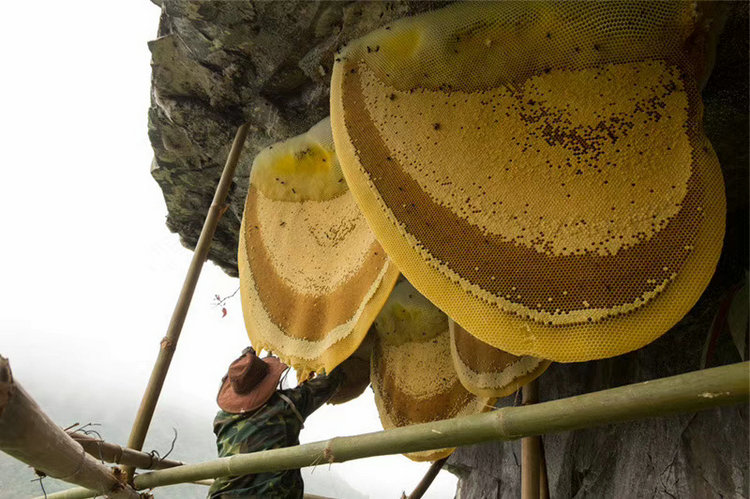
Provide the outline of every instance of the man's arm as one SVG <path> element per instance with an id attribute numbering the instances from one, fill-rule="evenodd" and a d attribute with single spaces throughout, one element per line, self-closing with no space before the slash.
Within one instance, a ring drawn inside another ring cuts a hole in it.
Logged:
<path id="1" fill-rule="evenodd" d="M 304 418 L 306 418 L 331 398 L 342 384 L 344 379 L 344 375 L 342 369 L 335 369 L 328 375 L 319 375 L 302 383 L 297 387 L 293 389 L 284 391 L 293 401 L 297 409 Z"/>

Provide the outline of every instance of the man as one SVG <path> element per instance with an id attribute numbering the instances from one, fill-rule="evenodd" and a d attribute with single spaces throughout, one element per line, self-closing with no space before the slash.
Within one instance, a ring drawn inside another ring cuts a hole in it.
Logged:
<path id="1" fill-rule="evenodd" d="M 276 389 L 282 374 L 288 367 L 277 358 L 270 356 L 263 358 L 258 357 L 252 348 L 246 348 L 240 357 L 232 363 L 223 379 L 217 398 L 220 409 L 214 421 L 214 432 L 216 436 L 219 457 L 298 445 L 298 437 L 305 419 L 334 395 L 343 382 L 344 376 L 342 369 L 336 369 L 328 376 L 317 376 L 292 389 Z M 301 499 L 303 495 L 303 482 L 299 469 L 220 478 L 216 480 L 209 490 L 209 498 L 214 499 L 259 498 L 286 498 Z"/>

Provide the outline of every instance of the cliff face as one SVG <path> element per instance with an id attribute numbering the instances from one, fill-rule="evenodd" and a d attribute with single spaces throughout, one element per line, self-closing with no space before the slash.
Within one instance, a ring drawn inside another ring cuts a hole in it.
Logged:
<path id="1" fill-rule="evenodd" d="M 417 1 L 377 2 L 264 2 L 164 0 L 158 38 L 149 44 L 153 55 L 152 105 L 149 111 L 149 136 L 155 152 L 152 174 L 162 188 L 169 211 L 167 226 L 179 234 L 187 247 L 195 246 L 236 127 L 247 120 L 251 128 L 230 195 L 230 206 L 217 231 L 209 257 L 231 275 L 236 275 L 237 238 L 252 158 L 263 146 L 301 133 L 328 114 L 328 82 L 336 48 L 351 40 L 395 19 L 444 5 Z M 695 414 L 544 437 L 552 497 L 748 497 L 748 409 L 735 407 Z M 735 2 L 719 44 L 715 68 L 703 93 L 706 129 L 721 163 L 726 182 L 728 207 L 727 234 L 718 271 L 703 297 L 686 318 L 662 338 L 640 351 L 612 359 L 577 364 L 555 365 L 540 379 L 541 400 L 548 400 L 698 369 L 705 339 L 720 300 L 728 288 L 742 279 L 748 266 L 748 5 Z M 452 469 L 463 477 L 459 489 L 461 498 L 520 497 L 520 443 L 501 443 L 461 448 L 451 459 Z M 741 360 L 727 334 L 721 337 L 712 365 Z"/>
<path id="2" fill-rule="evenodd" d="M 230 275 L 237 276 L 237 239 L 247 188 L 249 169 L 256 152 L 272 143 L 300 134 L 329 114 L 329 84 L 334 52 L 345 43 L 396 19 L 441 6 L 448 2 L 397 1 L 393 2 L 227 1 L 164 0 L 158 38 L 148 44 L 152 54 L 152 102 L 149 112 L 149 137 L 155 154 L 151 172 L 163 191 L 168 210 L 167 227 L 179 234 L 184 245 L 194 249 L 236 128 L 244 122 L 250 122 L 250 131 L 237 170 L 230 196 L 230 209 L 220 221 L 209 257 Z"/>

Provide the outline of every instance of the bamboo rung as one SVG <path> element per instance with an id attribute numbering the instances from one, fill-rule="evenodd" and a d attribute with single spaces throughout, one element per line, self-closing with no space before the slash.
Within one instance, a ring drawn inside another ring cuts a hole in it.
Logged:
<path id="1" fill-rule="evenodd" d="M 720 406 L 747 403 L 750 390 L 750 363 L 744 362 L 557 400 L 519 407 L 507 407 L 491 412 L 348 437 L 338 437 L 325 441 L 235 456 L 142 474 L 135 477 L 134 484 L 138 490 L 161 486 L 232 475 L 266 472 L 305 467 L 327 462 L 342 462 L 361 458 L 468 445 L 491 440 L 512 440 L 528 436 L 567 431 L 626 421 L 662 416 L 683 412 L 693 412 Z M 49 498 L 91 497 L 85 495 L 48 495 Z"/>

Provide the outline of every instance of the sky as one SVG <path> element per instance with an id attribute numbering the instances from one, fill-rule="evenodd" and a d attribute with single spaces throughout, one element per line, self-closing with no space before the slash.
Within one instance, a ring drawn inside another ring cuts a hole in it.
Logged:
<path id="1" fill-rule="evenodd" d="M 0 255 L 0 354 L 10 359 L 14 376 L 52 416 L 61 400 L 82 411 L 104 401 L 134 418 L 192 255 L 165 226 L 166 208 L 159 188 L 148 172 L 153 154 L 148 143 L 146 113 L 149 105 L 150 57 L 146 43 L 156 36 L 159 8 L 147 1 L 75 1 L 11 2 L 3 8 L 5 23 L 0 38 L 4 51 L 4 68 L 0 86 L 0 134 L 3 174 L 0 190 L 3 234 Z M 229 296 L 239 285 L 209 261 L 204 267 L 157 409 L 154 425 L 158 425 L 160 408 L 179 410 L 205 421 L 205 445 L 208 453 L 214 448 L 211 421 L 216 410 L 215 396 L 220 378 L 247 341 L 238 294 L 227 302 L 226 318 L 214 302 L 214 295 Z M 356 488 L 374 498 L 398 496 L 413 489 L 429 466 L 398 456 L 388 456 L 330 466 Z M 309 418 L 300 439 L 303 443 L 381 429 L 370 389 L 359 399 L 341 406 L 325 406 Z M 454 497 L 456 478 L 442 471 L 425 497 L 439 498 Z"/>

